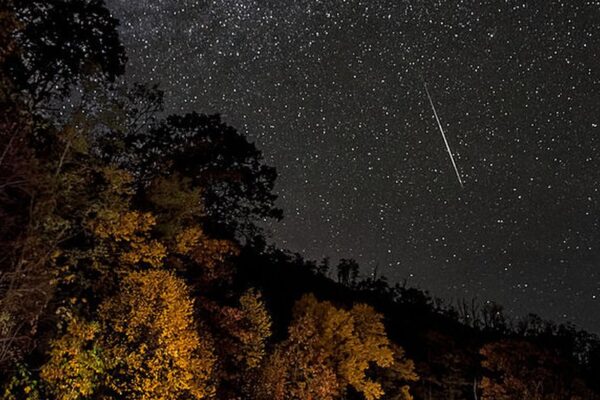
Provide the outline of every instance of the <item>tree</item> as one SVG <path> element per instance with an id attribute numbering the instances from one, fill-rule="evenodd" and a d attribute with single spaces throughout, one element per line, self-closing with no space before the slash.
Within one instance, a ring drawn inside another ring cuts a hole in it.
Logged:
<path id="1" fill-rule="evenodd" d="M 483 306 L 481 310 L 481 328 L 488 330 L 493 330 L 499 332 L 506 332 L 508 329 L 508 324 L 505 316 L 504 315 L 504 311 L 502 306 L 494 302 L 486 302 Z"/>
<path id="2" fill-rule="evenodd" d="M 103 396 L 145 400 L 176 400 L 181 398 L 200 399 L 209 397 L 215 392 L 212 377 L 215 360 L 212 348 L 212 340 L 206 333 L 201 336 L 199 328 L 193 318 L 193 302 L 188 296 L 186 284 L 172 273 L 162 270 L 151 270 L 142 272 L 132 272 L 125 277 L 119 293 L 105 301 L 100 307 L 99 322 L 87 322 L 74 318 L 69 321 L 66 332 L 60 337 L 51 342 L 50 359 L 42 368 L 41 377 L 55 398 L 61 400 L 80 400 Z"/>
<path id="3" fill-rule="evenodd" d="M 118 76 L 123 74 L 126 59 L 124 49 L 120 42 L 116 28 L 118 23 L 110 14 L 102 0 L 58 0 L 50 2 L 43 0 L 14 1 L 14 9 L 19 18 L 18 44 L 22 51 L 14 53 L 7 59 L 6 66 L 18 88 L 25 90 L 29 95 L 34 107 L 53 97 L 62 97 L 68 94 L 70 87 L 84 77 L 91 77 L 95 82 L 112 81 Z"/>
<path id="4" fill-rule="evenodd" d="M 367 400 L 378 399 L 384 394 L 381 385 L 367 377 L 367 370 L 372 366 L 387 368 L 393 364 L 394 356 L 382 322 L 382 316 L 376 313 L 371 307 L 364 304 L 357 304 L 349 310 L 338 309 L 328 302 L 320 302 L 312 295 L 305 295 L 295 304 L 292 322 L 289 328 L 289 337 L 277 346 L 266 362 L 258 384 L 258 398 L 268 398 L 272 396 L 276 399 L 300 398 L 305 399 L 334 399 L 341 398 L 349 387 L 364 395 Z"/>
<path id="5" fill-rule="evenodd" d="M 337 267 L 337 275 L 338 281 L 344 285 L 348 286 L 355 285 L 358 276 L 359 270 L 359 265 L 355 260 L 351 259 L 341 259 Z"/>
<path id="6" fill-rule="evenodd" d="M 242 350 L 238 356 L 248 368 L 255 368 L 259 366 L 266 354 L 266 341 L 271 334 L 271 318 L 261 297 L 261 293 L 252 289 L 245 292 L 240 298 L 240 308 L 245 320 L 242 325 L 244 329 L 243 333 L 239 336 Z"/>
<path id="7" fill-rule="evenodd" d="M 249 289 L 240 296 L 237 306 L 229 306 L 213 302 L 205 298 L 201 299 L 204 317 L 219 345 L 214 349 L 219 361 L 216 373 L 219 380 L 219 386 L 217 392 L 217 398 L 225 400 L 232 399 L 247 398 L 252 392 L 251 382 L 259 369 L 267 353 L 266 349 L 267 341 L 271 334 L 271 327 L 272 321 L 259 292 L 254 289 Z"/>
<path id="8" fill-rule="evenodd" d="M 101 1 L 76 0 L 51 2 L 33 0 L 29 1 L 3 1 L 0 5 L 0 217 L 0 250 L 2 254 L 0 261 L 0 362 L 15 361 L 34 347 L 38 324 L 54 294 L 55 262 L 59 252 L 57 246 L 71 235 L 71 222 L 58 212 L 65 198 L 76 199 L 77 188 L 82 176 L 65 169 L 68 160 L 74 153 L 78 156 L 85 152 L 82 132 L 87 124 L 76 116 L 60 126 L 45 113 L 51 102 L 67 94 L 72 86 L 84 80 L 92 80 L 99 84 L 103 79 L 112 80 L 123 71 L 125 58 L 116 30 L 116 23 Z"/>
<path id="9" fill-rule="evenodd" d="M 57 400 L 76 400 L 90 398 L 100 388 L 105 381 L 108 368 L 112 362 L 103 352 L 100 343 L 103 328 L 98 323 L 88 322 L 74 318 L 69 323 L 65 334 L 51 342 L 50 359 L 42 368 L 40 375 L 41 379 L 48 385 L 50 391 Z"/>
<path id="10" fill-rule="evenodd" d="M 130 399 L 175 400 L 185 396 L 194 399 L 210 397 L 214 391 L 212 376 L 215 360 L 213 353 L 211 339 L 205 332 L 200 336 L 196 323 L 193 318 L 193 302 L 188 296 L 186 284 L 172 273 L 161 270 L 153 270 L 144 272 L 133 272 L 125 278 L 121 291 L 116 297 L 108 300 L 101 306 L 100 316 L 107 329 L 110 356 L 118 360 L 122 360 L 113 379 L 111 386 L 120 395 Z"/>
<path id="11" fill-rule="evenodd" d="M 394 356 L 394 363 L 388 368 L 384 368 L 377 371 L 377 376 L 381 376 L 382 388 L 385 393 L 385 399 L 390 400 L 414 400 L 410 392 L 409 384 L 416 381 L 420 378 L 415 371 L 415 366 L 413 361 L 407 358 L 403 348 L 392 343 L 392 348 Z"/>
<path id="12" fill-rule="evenodd" d="M 262 163 L 262 156 L 255 146 L 233 128 L 223 123 L 219 115 L 208 116 L 195 113 L 191 113 L 183 116 L 172 115 L 148 132 L 143 132 L 128 139 L 130 143 L 136 144 L 130 148 L 136 155 L 133 165 L 128 166 L 135 170 L 142 183 L 149 184 L 156 176 L 162 176 L 167 170 L 189 180 L 191 186 L 203 188 L 206 213 L 212 223 L 207 225 L 209 234 L 215 233 L 229 237 L 236 235 L 247 238 L 252 237 L 258 229 L 254 223 L 257 219 L 281 218 L 281 210 L 277 209 L 274 204 L 276 197 L 272 192 L 276 175 L 275 169 Z"/>
<path id="13" fill-rule="evenodd" d="M 330 261 L 329 257 L 324 257 L 321 261 L 317 267 L 316 272 L 321 275 L 326 277 L 329 273 L 330 267 Z"/>

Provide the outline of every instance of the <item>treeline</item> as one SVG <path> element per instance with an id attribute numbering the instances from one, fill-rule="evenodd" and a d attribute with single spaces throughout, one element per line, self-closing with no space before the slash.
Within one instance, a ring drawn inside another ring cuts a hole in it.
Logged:
<path id="1" fill-rule="evenodd" d="M 383 277 L 374 276 L 360 277 L 358 266 L 351 260 L 342 260 L 337 266 L 329 266 L 327 260 L 317 263 L 304 260 L 298 255 L 267 247 L 261 242 L 245 247 L 242 254 L 244 280 L 252 282 L 264 295 L 274 320 L 274 332 L 283 335 L 290 317 L 287 311 L 302 292 L 308 291 L 337 304 L 350 304 L 354 302 L 369 304 L 383 315 L 388 338 L 405 349 L 405 357 L 413 362 L 418 379 L 410 384 L 410 392 L 415 399 L 501 399 L 505 400 L 538 399 L 599 399 L 600 387 L 597 381 L 600 369 L 600 339 L 596 336 L 570 325 L 560 325 L 543 319 L 533 314 L 517 319 L 506 317 L 499 304 L 470 301 L 448 304 L 431 296 L 426 292 L 399 283 L 392 285 Z M 382 398 L 394 398 L 395 391 L 391 388 Z M 353 265 L 350 276 L 355 278 L 346 279 L 349 264 Z"/>
<path id="2" fill-rule="evenodd" d="M 418 290 L 388 283 L 383 277 L 360 278 L 358 264 L 344 259 L 333 269 L 326 260 L 318 264 L 266 245 L 257 221 L 283 217 L 272 191 L 277 172 L 263 162 L 260 151 L 242 135 L 216 117 L 194 113 L 164 117 L 162 92 L 155 86 L 123 82 L 126 54 L 116 31 L 117 23 L 100 0 L 5 0 L 0 5 L 0 395 L 2 399 L 59 400 L 124 399 L 156 400 L 219 399 L 590 399 L 599 398 L 600 347 L 598 338 L 569 326 L 557 326 L 534 317 L 510 324 L 496 305 L 450 307 Z"/>

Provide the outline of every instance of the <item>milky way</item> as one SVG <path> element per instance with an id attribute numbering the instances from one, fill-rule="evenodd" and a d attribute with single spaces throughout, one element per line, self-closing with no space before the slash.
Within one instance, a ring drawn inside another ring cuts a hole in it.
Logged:
<path id="1" fill-rule="evenodd" d="M 167 111 L 218 113 L 254 141 L 279 173 L 277 191 L 286 216 L 283 222 L 269 224 L 276 244 L 316 259 L 326 256 L 358 259 L 367 274 L 375 265 L 393 281 L 406 280 L 447 299 L 466 297 L 498 301 L 515 315 L 533 312 L 558 321 L 571 321 L 600 333 L 600 259 L 599 200 L 600 158 L 598 151 L 600 128 L 600 1 L 563 1 L 295 0 L 171 0 L 111 0 L 107 3 L 121 23 L 121 34 L 130 56 L 128 75 L 131 80 L 159 82 L 166 93 Z M 458 183 L 423 88 L 426 81 L 464 181 L 464 190 Z"/>

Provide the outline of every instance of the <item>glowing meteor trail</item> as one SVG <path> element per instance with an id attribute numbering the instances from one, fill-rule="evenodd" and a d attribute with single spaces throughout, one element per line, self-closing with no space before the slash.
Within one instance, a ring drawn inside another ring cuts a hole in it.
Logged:
<path id="1" fill-rule="evenodd" d="M 427 83 L 424 83 L 425 90 L 433 111 L 436 120 L 438 125 L 445 144 L 447 150 L 449 155 L 461 188 L 464 188 L 463 183 L 452 153 L 448 142 L 442 126 L 437 113 L 433 102 L 427 87 Z"/>

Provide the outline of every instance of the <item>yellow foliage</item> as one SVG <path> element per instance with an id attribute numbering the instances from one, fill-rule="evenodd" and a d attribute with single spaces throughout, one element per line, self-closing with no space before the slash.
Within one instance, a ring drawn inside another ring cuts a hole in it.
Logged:
<path id="1" fill-rule="evenodd" d="M 126 264 L 134 265 L 143 262 L 148 264 L 154 267 L 158 267 L 162 265 L 162 262 L 166 256 L 166 247 L 161 243 L 155 240 L 134 242 L 131 245 L 131 250 L 122 253 L 120 260 Z"/>
<path id="2" fill-rule="evenodd" d="M 105 372 L 106 366 L 101 350 L 97 343 L 97 337 L 100 332 L 100 326 L 96 323 L 90 323 L 74 319 L 70 322 L 64 335 L 51 342 L 50 359 L 42 368 L 40 376 L 47 384 L 57 400 L 75 400 L 88 398 L 93 394 L 95 389 Z"/>
<path id="3" fill-rule="evenodd" d="M 175 248 L 176 252 L 186 255 L 190 254 L 191 252 L 204 237 L 204 234 L 201 228 L 197 226 L 195 226 L 185 229 L 177 235 L 176 240 L 176 244 Z"/>
<path id="4" fill-rule="evenodd" d="M 380 384 L 368 378 L 366 372 L 370 366 L 389 367 L 394 362 L 393 353 L 382 322 L 382 317 L 369 306 L 361 304 L 355 306 L 349 311 L 337 308 L 328 302 L 320 302 L 312 295 L 305 295 L 296 303 L 293 320 L 289 329 L 289 338 L 279 346 L 267 363 L 282 366 L 276 370 L 267 367 L 261 379 L 267 387 L 262 389 L 263 394 L 277 389 L 283 394 L 276 399 L 299 398 L 335 399 L 343 395 L 347 386 L 351 386 L 369 400 L 378 399 L 384 394 Z"/>
<path id="5" fill-rule="evenodd" d="M 100 311 L 103 319 L 115 336 L 111 340 L 111 353 L 114 358 L 121 361 L 119 374 L 113 381 L 112 386 L 119 393 L 129 399 L 138 400 L 174 400 L 182 398 L 199 399 L 211 396 L 214 390 L 211 380 L 212 371 L 215 361 L 208 338 L 199 336 L 193 317 L 193 301 L 188 297 L 186 284 L 172 273 L 161 270 L 130 273 L 125 279 L 119 295 L 103 304 Z"/>
<path id="6" fill-rule="evenodd" d="M 254 368 L 258 366 L 266 354 L 266 340 L 271 334 L 271 328 L 272 322 L 269 314 L 261 298 L 261 294 L 254 290 L 249 290 L 241 296 L 240 301 L 241 310 L 247 322 L 246 328 L 240 336 L 243 348 L 242 353 L 245 359 L 247 367 Z"/>
<path id="7" fill-rule="evenodd" d="M 349 311 L 354 321 L 354 330 L 358 340 L 354 345 L 354 352 L 360 353 L 346 361 L 344 366 L 349 384 L 353 386 L 357 391 L 362 392 L 367 399 L 375 399 L 379 398 L 384 394 L 381 385 L 366 379 L 365 372 L 371 362 L 380 367 L 389 367 L 393 364 L 394 360 L 389 341 L 386 335 L 381 315 L 376 313 L 372 307 L 365 304 L 357 304 Z"/>
<path id="8" fill-rule="evenodd" d="M 235 243 L 228 240 L 213 239 L 209 238 L 199 226 L 193 226 L 185 229 L 176 236 L 176 240 L 175 251 L 179 253 L 190 257 L 199 264 L 209 269 L 213 269 L 220 264 L 224 263 L 228 257 L 239 254 L 239 250 Z"/>
<path id="9" fill-rule="evenodd" d="M 341 386 L 333 368 L 326 361 L 327 354 L 321 353 L 312 353 L 312 349 L 295 346 L 281 347 L 275 349 L 265 363 L 254 387 L 254 399 L 261 400 L 315 399 L 322 400 L 332 400 L 340 397 L 341 391 Z"/>
<path id="10" fill-rule="evenodd" d="M 97 217 L 93 226 L 93 230 L 96 235 L 102 239 L 106 239 L 110 238 L 118 242 L 124 241 L 129 242 L 138 240 L 137 237 L 147 235 L 152 228 L 156 223 L 154 216 L 150 213 L 144 213 L 133 211 L 122 213 L 108 209 L 99 212 Z"/>
<path id="11" fill-rule="evenodd" d="M 200 337 L 193 316 L 193 302 L 188 296 L 186 283 L 172 273 L 162 270 L 152 270 L 141 272 L 132 272 L 125 277 L 120 292 L 103 303 L 100 308 L 100 323 L 87 323 L 74 319 L 69 323 L 66 334 L 51 342 L 50 360 L 43 366 L 40 377 L 45 381 L 57 400 L 77 400 L 90 398 L 100 387 L 109 388 L 117 393 L 119 397 L 134 400 L 177 400 L 182 398 L 197 400 L 212 396 L 214 392 L 212 378 L 215 361 L 209 336 Z"/>
<path id="12" fill-rule="evenodd" d="M 394 355 L 394 362 L 391 367 L 377 370 L 376 374 L 380 379 L 385 392 L 385 398 L 391 400 L 413 400 L 408 383 L 416 381 L 420 379 L 415 370 L 415 365 L 413 361 L 405 356 L 404 348 L 392 343 L 392 348 Z"/>
<path id="13" fill-rule="evenodd" d="M 160 267 L 167 253 L 166 248 L 163 244 L 156 240 L 150 239 L 150 234 L 153 228 L 156 224 L 156 219 L 151 213 L 134 211 L 129 211 L 121 213 L 110 209 L 106 209 L 99 212 L 98 215 L 91 224 L 91 228 L 96 236 L 102 239 L 108 240 L 113 242 L 113 250 L 120 254 L 120 261 L 129 265 L 133 265 L 144 262 L 154 267 Z M 121 244 L 122 247 L 117 248 L 116 244 Z"/>

